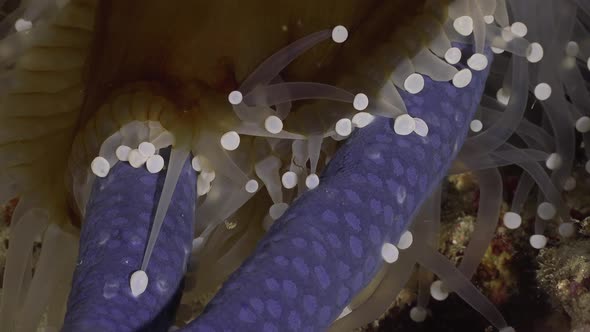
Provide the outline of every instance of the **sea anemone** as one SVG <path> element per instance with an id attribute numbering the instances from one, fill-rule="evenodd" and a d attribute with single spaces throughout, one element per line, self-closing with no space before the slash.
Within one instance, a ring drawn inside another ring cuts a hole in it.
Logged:
<path id="1" fill-rule="evenodd" d="M 581 1 L 465 0 L 443 1 L 305 1 L 156 1 L 136 0 L 0 1 L 5 16 L 0 25 L 0 60 L 3 66 L 0 111 L 0 203 L 19 197 L 13 216 L 0 305 L 1 331 L 33 331 L 45 315 L 47 327 L 67 331 L 155 331 L 169 328 L 178 302 L 206 298 L 204 312 L 182 328 L 188 331 L 281 331 L 350 330 L 375 320 L 386 310 L 419 264 L 419 297 L 409 316 L 417 323 L 426 319 L 429 296 L 441 301 L 454 291 L 502 332 L 513 331 L 498 309 L 470 281 L 493 238 L 501 212 L 503 182 L 498 168 L 515 164 L 523 169 L 509 211 L 501 217 L 507 229 L 521 227 L 523 206 L 532 192 L 536 195 L 537 214 L 529 244 L 537 250 L 547 246 L 547 221 L 556 220 L 561 242 L 577 233 L 560 193 L 575 186 L 572 174 L 578 140 L 583 140 L 586 159 L 590 158 L 590 101 L 585 78 L 590 67 L 590 6 Z M 458 267 L 438 252 L 443 177 L 470 171 L 480 187 L 477 221 Z M 32 260 L 34 242 L 43 239 L 39 260 Z"/>

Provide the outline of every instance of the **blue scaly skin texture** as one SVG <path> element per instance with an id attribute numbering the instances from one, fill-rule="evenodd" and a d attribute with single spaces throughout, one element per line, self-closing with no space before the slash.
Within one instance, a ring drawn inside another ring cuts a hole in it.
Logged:
<path id="1" fill-rule="evenodd" d="M 272 227 L 255 252 L 225 284 L 200 317 L 185 327 L 182 331 L 320 331 L 326 329 L 359 290 L 373 278 L 383 262 L 380 252 L 384 242 L 396 243 L 421 204 L 446 173 L 466 137 L 471 119 L 479 103 L 488 73 L 487 69 L 481 72 L 473 72 L 473 79 L 467 88 L 457 89 L 449 82 L 434 82 L 425 76 L 425 89 L 417 95 L 400 92 L 411 116 L 422 118 L 429 126 L 427 138 L 416 135 L 398 136 L 392 129 L 393 119 L 378 118 L 367 127 L 357 130 L 338 151 L 322 175 L 320 186 L 302 195 Z M 160 295 L 152 281 L 146 292 L 137 299 L 132 299 L 128 286 L 129 274 L 138 267 L 142 251 L 126 246 L 113 250 L 98 246 L 101 232 L 138 232 L 144 248 L 150 218 L 140 220 L 142 213 L 150 213 L 156 203 L 145 201 L 131 203 L 142 198 L 144 192 L 155 193 L 156 183 L 142 183 L 142 190 L 135 187 L 142 171 L 119 165 L 107 179 L 96 183 L 81 241 L 81 260 L 87 260 L 77 268 L 64 331 L 93 331 L 92 327 L 100 323 L 109 331 L 133 331 L 142 326 L 149 331 L 164 331 L 158 319 L 165 304 L 170 302 L 173 294 Z M 187 246 L 190 242 L 190 214 L 184 213 L 186 228 L 172 226 L 168 223 L 180 223 L 180 211 L 189 210 L 194 198 L 194 176 L 184 170 L 163 227 L 165 233 L 161 234 L 148 270 L 148 276 L 161 274 L 176 290 L 182 277 L 183 266 L 176 265 L 186 257 L 180 248 L 171 244 L 171 238 L 182 239 Z M 105 300 L 103 293 L 107 276 L 112 276 L 121 285 L 116 296 Z M 119 216 L 110 209 L 115 209 L 127 217 L 127 223 L 119 225 L 112 222 Z M 121 258 L 133 256 L 135 260 L 130 266 L 121 263 Z M 114 183 L 112 190 L 97 190 L 102 183 Z M 128 207 L 124 208 L 111 197 L 122 196 Z M 77 329 L 73 326 L 90 326 L 88 330 Z M 464 47 L 464 60 L 470 56 Z M 189 181 L 193 187 L 187 190 Z"/>
<path id="2" fill-rule="evenodd" d="M 194 212 L 196 201 L 196 175 L 187 160 L 182 171 L 182 179 L 177 186 L 147 270 L 150 281 L 146 292 L 137 298 L 132 295 L 129 285 L 130 275 L 140 267 L 150 228 L 166 173 L 151 174 L 144 168 L 136 169 L 125 163 L 118 163 L 104 179 L 97 178 L 87 208 L 86 219 L 81 231 L 79 258 L 68 303 L 68 310 L 62 331 L 74 332 L 97 331 L 103 332 L 146 331 L 166 331 L 172 320 L 182 290 L 181 284 L 192 242 L 194 226 Z"/>

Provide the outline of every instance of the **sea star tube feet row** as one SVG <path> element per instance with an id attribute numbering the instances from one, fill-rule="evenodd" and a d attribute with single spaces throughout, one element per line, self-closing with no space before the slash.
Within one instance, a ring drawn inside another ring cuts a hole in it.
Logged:
<path id="1" fill-rule="evenodd" d="M 369 283 L 383 264 L 382 250 L 385 243 L 397 244 L 401 235 L 409 226 L 418 208 L 444 176 L 466 137 L 469 124 L 481 97 L 487 74 L 485 70 L 473 73 L 473 78 L 467 87 L 459 89 L 449 82 L 435 82 L 426 77 L 424 89 L 420 94 L 401 93 L 410 115 L 422 119 L 428 126 L 427 136 L 415 134 L 400 136 L 394 132 L 392 119 L 378 117 L 368 126 L 355 132 L 335 155 L 322 175 L 319 186 L 302 195 L 273 225 L 254 253 L 224 285 L 202 315 L 183 329 L 187 331 L 314 331 L 327 329 L 357 292 Z M 173 296 L 174 285 L 178 286 L 184 270 L 185 251 L 192 236 L 190 202 L 194 202 L 194 179 L 184 169 L 164 224 L 164 234 L 154 249 L 154 260 L 147 270 L 151 282 L 146 292 L 134 299 L 129 288 L 129 275 L 138 268 L 138 261 L 120 262 L 123 257 L 140 257 L 141 249 L 135 251 L 130 245 L 112 249 L 101 240 L 109 234 L 137 236 L 138 248 L 144 248 L 149 228 L 149 213 L 152 209 L 157 176 L 126 166 L 117 167 L 107 178 L 97 182 L 87 210 L 87 220 L 83 228 L 80 261 L 75 277 L 64 331 L 103 323 L 110 330 L 123 331 L 137 329 L 154 320 Z M 170 287 L 167 297 L 157 293 L 158 283 L 150 278 L 162 275 Z M 156 261 L 165 257 L 175 264 L 161 264 Z M 163 325 L 148 325 L 151 331 L 162 330 Z M 115 221 L 122 220 L 117 211 L 128 217 L 120 225 Z M 105 296 L 105 287 L 112 287 L 112 296 Z M 178 236 L 182 246 L 169 238 Z M 467 47 L 463 47 L 463 53 L 471 53 Z M 182 228 L 175 225 L 184 219 Z M 128 206 L 122 209 L 121 200 Z"/>

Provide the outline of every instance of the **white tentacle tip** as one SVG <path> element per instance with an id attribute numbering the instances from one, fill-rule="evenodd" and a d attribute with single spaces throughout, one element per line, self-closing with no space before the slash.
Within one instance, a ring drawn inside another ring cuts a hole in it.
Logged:
<path id="1" fill-rule="evenodd" d="M 148 158 L 139 152 L 139 150 L 135 149 L 129 152 L 128 160 L 131 166 L 135 168 L 138 168 L 145 164 Z"/>
<path id="2" fill-rule="evenodd" d="M 98 156 L 94 159 L 91 164 L 91 169 L 94 174 L 99 177 L 103 178 L 107 176 L 110 170 L 110 166 L 108 161 L 103 157 Z"/>
<path id="3" fill-rule="evenodd" d="M 547 243 L 547 237 L 543 236 L 545 235 L 536 234 L 534 235 L 532 235 L 529 240 L 531 246 L 536 249 L 541 249 L 545 247 Z"/>
<path id="4" fill-rule="evenodd" d="M 270 115 L 272 116 L 268 116 L 265 120 L 264 126 L 265 128 L 269 133 L 276 134 L 280 133 L 283 129 L 284 124 L 282 120 L 278 117 L 274 115 Z"/>
<path id="5" fill-rule="evenodd" d="M 556 170 L 562 167 L 563 161 L 562 157 L 557 153 L 551 153 L 546 160 L 545 164 L 548 169 L 552 170 Z"/>
<path id="6" fill-rule="evenodd" d="M 315 174 L 311 174 L 309 175 L 308 175 L 305 181 L 306 187 L 311 190 L 311 189 L 315 189 L 319 184 L 320 180 L 318 176 Z"/>
<path id="7" fill-rule="evenodd" d="M 416 128 L 416 123 L 414 119 L 410 115 L 406 114 L 402 114 L 395 119 L 394 124 L 394 132 L 399 135 L 404 136 L 411 134 Z"/>
<path id="8" fill-rule="evenodd" d="M 462 16 L 454 20 L 453 25 L 454 29 L 461 35 L 464 36 L 468 36 L 473 32 L 474 24 L 473 19 L 469 16 Z"/>
<path id="9" fill-rule="evenodd" d="M 14 26 L 16 31 L 19 32 L 25 31 L 31 29 L 33 24 L 32 23 L 31 21 L 26 20 L 22 18 L 21 18 L 16 21 Z"/>
<path id="10" fill-rule="evenodd" d="M 439 301 L 444 301 L 449 295 L 449 291 L 445 286 L 441 280 L 437 280 L 432 283 L 430 288 L 431 296 L 435 299 Z"/>
<path id="11" fill-rule="evenodd" d="M 281 180 L 283 186 L 287 189 L 291 189 L 295 187 L 297 185 L 298 181 L 298 177 L 296 173 L 291 171 L 287 171 L 282 175 Z"/>
<path id="12" fill-rule="evenodd" d="M 510 30 L 514 35 L 515 35 L 519 37 L 525 37 L 528 32 L 528 28 L 527 27 L 524 23 L 520 22 L 515 22 L 511 25 Z"/>
<path id="13" fill-rule="evenodd" d="M 423 76 L 417 73 L 413 73 L 408 76 L 404 82 L 404 89 L 408 92 L 412 94 L 417 94 L 423 90 L 425 84 Z"/>
<path id="14" fill-rule="evenodd" d="M 391 264 L 397 261 L 399 257 L 399 252 L 398 248 L 394 245 L 390 243 L 384 243 L 381 249 L 381 255 L 385 262 Z"/>
<path id="15" fill-rule="evenodd" d="M 411 320 L 417 323 L 422 323 L 420 322 L 426 321 L 425 320 L 427 316 L 427 312 L 425 308 L 418 306 L 414 306 L 410 311 L 410 316 Z"/>
<path id="16" fill-rule="evenodd" d="M 352 132 L 352 121 L 346 118 L 342 119 L 338 120 L 335 125 L 335 132 L 339 135 L 344 137 L 349 136 Z"/>
<path id="17" fill-rule="evenodd" d="M 462 69 L 453 76 L 452 83 L 453 85 L 458 88 L 463 88 L 467 86 L 468 86 L 472 79 L 472 72 L 468 69 Z"/>
<path id="18" fill-rule="evenodd" d="M 367 95 L 363 93 L 360 93 L 355 95 L 353 102 L 353 106 L 357 111 L 361 111 L 365 110 L 368 106 L 369 104 L 369 100 Z"/>
<path id="19" fill-rule="evenodd" d="M 233 105 L 239 105 L 243 100 L 243 96 L 241 92 L 236 90 L 233 90 L 228 96 L 228 101 Z"/>
<path id="20" fill-rule="evenodd" d="M 541 219 L 546 220 L 550 220 L 554 218 L 557 212 L 555 207 L 552 203 L 548 202 L 541 202 L 537 208 L 537 214 Z"/>
<path id="21" fill-rule="evenodd" d="M 132 294 L 136 297 L 144 293 L 147 288 L 149 281 L 149 279 L 145 271 L 141 270 L 137 270 L 131 275 L 130 280 L 130 286 Z"/>
<path id="22" fill-rule="evenodd" d="M 450 64 L 452 65 L 457 64 L 460 60 L 462 56 L 462 53 L 460 49 L 456 47 L 450 47 L 446 52 L 444 56 L 445 60 Z"/>
<path id="23" fill-rule="evenodd" d="M 517 229 L 522 223 L 522 218 L 518 213 L 512 212 L 506 212 L 503 217 L 503 222 L 505 226 L 509 229 Z"/>
<path id="24" fill-rule="evenodd" d="M 138 150 L 143 156 L 148 157 L 152 156 L 155 154 L 156 150 L 155 145 L 149 142 L 143 142 L 139 144 Z"/>
<path id="25" fill-rule="evenodd" d="M 480 132 L 483 128 L 483 124 L 480 120 L 476 119 L 470 122 L 470 130 L 476 133 Z"/>
<path id="26" fill-rule="evenodd" d="M 259 188 L 259 182 L 254 179 L 252 179 L 246 182 L 244 189 L 245 187 L 246 192 L 251 193 L 255 193 Z"/>
<path id="27" fill-rule="evenodd" d="M 423 120 L 419 118 L 415 117 L 416 118 L 413 118 L 415 123 L 415 127 L 414 132 L 420 136 L 422 137 L 426 137 L 428 135 L 429 129 L 429 128 L 426 122 Z"/>
<path id="28" fill-rule="evenodd" d="M 152 155 L 147 159 L 146 163 L 146 167 L 149 172 L 153 174 L 158 173 L 164 168 L 164 164 L 165 164 L 163 157 L 159 155 Z"/>
<path id="29" fill-rule="evenodd" d="M 488 65 L 488 61 L 487 57 L 483 54 L 478 53 L 474 53 L 468 60 L 467 63 L 470 68 L 477 71 L 481 71 L 485 69 Z"/>
<path id="30" fill-rule="evenodd" d="M 400 239 L 397 246 L 400 250 L 405 250 L 411 247 L 411 246 L 413 242 L 413 234 L 409 231 L 405 231 L 400 238 Z"/>
<path id="31" fill-rule="evenodd" d="M 359 112 L 354 115 L 352 119 L 352 124 L 358 128 L 363 128 L 370 124 L 375 118 L 373 115 L 367 112 Z"/>
<path id="32" fill-rule="evenodd" d="M 576 122 L 575 127 L 578 132 L 582 133 L 586 133 L 590 131 L 590 117 L 586 116 L 581 116 Z"/>
<path id="33" fill-rule="evenodd" d="M 550 86 L 546 83 L 541 83 L 536 86 L 534 90 L 534 94 L 537 99 L 541 101 L 545 101 L 546 100 L 551 96 L 552 90 Z"/>
<path id="34" fill-rule="evenodd" d="M 120 145 L 116 150 L 116 155 L 119 160 L 125 162 L 129 161 L 129 155 L 132 150 L 129 146 L 124 145 Z"/>
<path id="35" fill-rule="evenodd" d="M 544 53 L 543 47 L 538 42 L 534 42 L 530 44 L 530 45 L 527 49 L 526 56 L 527 60 L 532 63 L 536 63 L 542 60 Z"/>
<path id="36" fill-rule="evenodd" d="M 240 137 L 238 133 L 234 131 L 230 131 L 222 135 L 221 140 L 220 138 L 220 143 L 223 148 L 224 149 L 228 151 L 233 151 L 237 149 L 239 147 L 240 143 Z"/>
<path id="37" fill-rule="evenodd" d="M 345 26 L 339 25 L 335 27 L 334 27 L 332 31 L 332 40 L 337 43 L 341 43 L 345 42 L 348 38 L 348 31 Z"/>

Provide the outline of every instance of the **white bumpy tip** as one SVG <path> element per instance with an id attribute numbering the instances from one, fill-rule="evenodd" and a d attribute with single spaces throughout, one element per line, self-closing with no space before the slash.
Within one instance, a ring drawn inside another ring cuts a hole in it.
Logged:
<path id="1" fill-rule="evenodd" d="M 412 73 L 414 74 L 409 75 L 404 82 L 404 89 L 408 92 L 412 94 L 416 94 L 422 91 L 424 87 L 424 79 L 422 75 L 416 73 Z"/>
<path id="2" fill-rule="evenodd" d="M 211 188 L 211 182 L 203 178 L 202 175 L 199 175 L 197 179 L 197 194 L 199 197 L 202 196 L 206 195 L 210 190 Z"/>
<path id="3" fill-rule="evenodd" d="M 402 250 L 408 249 L 412 244 L 413 242 L 413 234 L 409 231 L 405 231 L 400 238 L 397 247 Z"/>
<path id="4" fill-rule="evenodd" d="M 129 159 L 129 155 L 132 149 L 128 146 L 122 145 L 116 149 L 116 155 L 119 161 L 127 162 Z"/>
<path id="5" fill-rule="evenodd" d="M 469 16 L 462 16 L 454 20 L 453 25 L 454 29 L 460 34 L 464 36 L 469 36 L 473 31 L 474 24 L 473 19 Z"/>
<path id="6" fill-rule="evenodd" d="M 394 124 L 394 132 L 399 135 L 405 136 L 408 135 L 413 132 L 416 128 L 416 123 L 414 119 L 414 118 L 407 114 L 402 114 L 395 119 Z"/>
<path id="7" fill-rule="evenodd" d="M 365 110 L 368 106 L 369 105 L 369 101 L 368 96 L 362 93 L 358 93 L 360 94 L 355 95 L 353 102 L 353 106 L 357 111 L 361 111 Z"/>
<path id="8" fill-rule="evenodd" d="M 158 173 L 164 168 L 164 164 L 165 164 L 163 157 L 159 155 L 152 155 L 147 159 L 146 163 L 146 167 L 149 172 L 153 174 Z"/>
<path id="9" fill-rule="evenodd" d="M 349 136 L 352 132 L 352 121 L 346 118 L 342 119 L 338 120 L 335 125 L 335 130 L 337 134 L 344 137 Z"/>
<path id="10" fill-rule="evenodd" d="M 289 206 L 287 203 L 276 203 L 272 205 L 269 209 L 269 215 L 273 220 L 277 220 L 278 219 L 282 216 Z"/>
<path id="11" fill-rule="evenodd" d="M 551 153 L 548 157 L 545 164 L 547 168 L 551 170 L 555 170 L 559 169 L 562 165 L 563 161 L 561 156 L 557 153 Z"/>
<path id="12" fill-rule="evenodd" d="M 21 18 L 16 21 L 14 26 L 16 31 L 19 32 L 25 31 L 31 29 L 32 27 L 32 22 Z"/>
<path id="13" fill-rule="evenodd" d="M 455 74 L 452 80 L 453 85 L 458 88 L 463 88 L 467 86 L 471 82 L 472 78 L 472 72 L 468 69 L 463 69 L 461 70 Z"/>
<path id="14" fill-rule="evenodd" d="M 137 168 L 138 168 L 144 165 L 147 160 L 147 158 L 136 149 L 134 149 L 130 151 L 129 156 L 129 162 L 132 167 Z"/>
<path id="15" fill-rule="evenodd" d="M 373 121 L 375 117 L 371 114 L 366 112 L 359 112 L 354 115 L 352 119 L 352 123 L 355 127 L 359 128 L 363 128 L 369 124 Z"/>
<path id="16" fill-rule="evenodd" d="M 503 49 L 495 47 L 492 46 L 491 49 L 494 54 L 501 54 L 505 52 Z"/>
<path id="17" fill-rule="evenodd" d="M 568 56 L 575 57 L 577 56 L 580 50 L 579 44 L 578 43 L 574 41 L 571 41 L 567 43 L 566 47 L 565 52 Z"/>
<path id="18" fill-rule="evenodd" d="M 545 247 L 547 243 L 547 239 L 544 235 L 536 234 L 531 236 L 529 241 L 531 246 L 536 249 L 541 249 Z"/>
<path id="19" fill-rule="evenodd" d="M 348 37 L 348 31 L 345 26 L 339 25 L 335 27 L 334 27 L 332 31 L 332 40 L 337 43 L 342 43 L 346 41 Z"/>
<path id="20" fill-rule="evenodd" d="M 307 188 L 310 189 L 314 189 L 318 186 L 320 181 L 318 176 L 315 174 L 311 174 L 306 178 L 305 183 Z"/>
<path id="21" fill-rule="evenodd" d="M 460 60 L 462 56 L 461 50 L 460 49 L 455 47 L 450 47 L 446 52 L 444 56 L 445 60 L 450 64 L 452 65 L 457 64 Z"/>
<path id="22" fill-rule="evenodd" d="M 467 63 L 470 68 L 477 71 L 481 71 L 485 69 L 488 65 L 488 61 L 487 57 L 483 54 L 478 53 L 474 53 L 468 60 Z"/>
<path id="23" fill-rule="evenodd" d="M 532 63 L 536 63 L 542 60 L 544 53 L 543 47 L 539 43 L 535 42 L 534 42 L 532 43 L 531 43 L 527 50 L 527 54 L 526 56 L 528 61 Z"/>
<path id="24" fill-rule="evenodd" d="M 349 306 L 346 306 L 341 313 L 337 319 L 340 319 L 346 316 L 352 312 L 352 311 Z"/>
<path id="25" fill-rule="evenodd" d="M 198 252 L 202 247 L 205 241 L 206 240 L 202 237 L 196 237 L 198 238 L 194 238 L 192 242 L 192 252 Z"/>
<path id="26" fill-rule="evenodd" d="M 237 149 L 239 147 L 240 143 L 240 137 L 238 133 L 234 131 L 230 131 L 222 135 L 221 140 L 220 138 L 220 143 L 223 148 L 224 149 L 228 151 L 233 151 Z"/>
<path id="27" fill-rule="evenodd" d="M 413 118 L 415 123 L 415 127 L 414 132 L 420 136 L 422 137 L 426 137 L 428 135 L 429 129 L 428 125 L 427 124 L 424 120 L 421 119 L 416 117 L 417 118 Z"/>
<path id="28" fill-rule="evenodd" d="M 470 127 L 471 131 L 475 132 L 476 133 L 480 132 L 483 128 L 483 124 L 480 120 L 476 119 L 470 122 Z"/>
<path id="29" fill-rule="evenodd" d="M 441 280 L 437 280 L 432 283 L 430 288 L 431 296 L 435 299 L 439 301 L 444 301 L 449 296 L 449 292 L 447 288 L 444 286 L 442 281 Z"/>
<path id="30" fill-rule="evenodd" d="M 558 232 L 562 237 L 567 238 L 574 236 L 576 228 L 575 229 L 575 224 L 571 222 L 566 222 L 559 225 Z"/>
<path id="31" fill-rule="evenodd" d="M 152 156 L 155 154 L 156 150 L 155 146 L 152 143 L 148 142 L 143 142 L 139 144 L 138 150 L 143 156 L 148 157 Z"/>
<path id="32" fill-rule="evenodd" d="M 98 156 L 100 157 L 93 158 L 95 159 L 91 162 L 91 169 L 94 174 L 99 177 L 103 178 L 107 176 L 110 170 L 110 166 L 108 161 L 103 157 Z"/>
<path id="33" fill-rule="evenodd" d="M 571 191 L 575 189 L 577 184 L 576 179 L 570 176 L 565 181 L 563 185 L 563 189 L 566 191 Z"/>
<path id="34" fill-rule="evenodd" d="M 192 158 L 191 165 L 194 171 L 195 170 L 197 172 L 201 172 L 202 170 L 202 166 L 200 160 L 198 156 L 196 156 Z"/>
<path id="35" fill-rule="evenodd" d="M 495 20 L 493 15 L 488 15 L 484 16 L 484 21 L 486 24 L 490 24 L 494 23 Z"/>
<path id="36" fill-rule="evenodd" d="M 265 129 L 269 132 L 273 134 L 277 134 L 281 132 L 283 129 L 283 122 L 279 117 L 272 115 L 265 119 L 265 124 L 264 122 Z"/>
<path id="37" fill-rule="evenodd" d="M 259 188 L 259 184 L 257 180 L 251 179 L 245 185 L 245 190 L 249 193 L 255 193 Z"/>
<path id="38" fill-rule="evenodd" d="M 590 69 L 590 56 L 587 61 L 587 67 L 589 71 Z"/>
<path id="39" fill-rule="evenodd" d="M 411 320 L 417 323 L 421 323 L 425 320 L 427 316 L 427 312 L 425 308 L 418 306 L 414 306 L 410 311 L 410 316 Z"/>
<path id="40" fill-rule="evenodd" d="M 295 187 L 297 185 L 298 181 L 298 177 L 296 173 L 291 171 L 287 171 L 282 175 L 281 180 L 281 181 L 283 185 L 286 189 L 291 189 Z"/>
<path id="41" fill-rule="evenodd" d="M 399 252 L 398 248 L 394 245 L 390 243 L 384 243 L 381 250 L 381 255 L 385 262 L 391 264 L 397 261 L 399 257 Z"/>
<path id="42" fill-rule="evenodd" d="M 537 208 L 537 213 L 540 218 L 544 220 L 550 220 L 555 217 L 556 213 L 556 209 L 555 207 L 552 203 L 546 202 L 542 202 Z"/>
<path id="43" fill-rule="evenodd" d="M 522 218 L 518 213 L 512 212 L 506 212 L 503 217 L 503 222 L 505 226 L 509 229 L 517 229 L 522 223 Z"/>
<path id="44" fill-rule="evenodd" d="M 509 100 L 510 98 L 510 94 L 506 92 L 503 88 L 501 88 L 497 91 L 496 96 L 496 98 L 499 103 L 505 106 L 508 105 Z"/>
<path id="45" fill-rule="evenodd" d="M 582 133 L 586 133 L 590 131 L 590 117 L 586 116 L 581 116 L 576 122 L 575 127 L 578 132 Z"/>
<path id="46" fill-rule="evenodd" d="M 204 180 L 208 182 L 212 182 L 215 179 L 216 175 L 215 171 L 213 170 L 203 170 L 200 175 Z"/>
<path id="47" fill-rule="evenodd" d="M 510 29 L 513 34 L 519 37 L 525 37 L 528 32 L 528 28 L 527 27 L 524 23 L 520 22 L 516 22 L 511 25 Z"/>
<path id="48" fill-rule="evenodd" d="M 137 270 L 131 275 L 130 280 L 130 286 L 132 294 L 136 297 L 144 293 L 148 285 L 149 281 L 149 279 L 145 271 L 141 270 Z"/>
<path id="49" fill-rule="evenodd" d="M 233 105 L 238 105 L 242 102 L 243 98 L 243 96 L 241 92 L 236 90 L 234 91 L 232 91 L 228 96 L 228 101 Z"/>
<path id="50" fill-rule="evenodd" d="M 540 83 L 535 87 L 534 92 L 534 94 L 537 99 L 542 101 L 546 100 L 551 96 L 552 90 L 550 86 L 546 83 Z"/>

